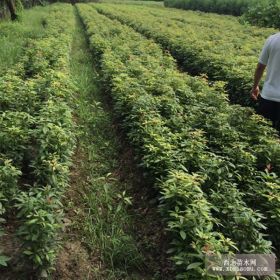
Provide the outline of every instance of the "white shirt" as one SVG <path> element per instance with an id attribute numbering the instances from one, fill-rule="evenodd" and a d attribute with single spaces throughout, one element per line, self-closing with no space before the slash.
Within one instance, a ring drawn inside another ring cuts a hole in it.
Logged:
<path id="1" fill-rule="evenodd" d="M 273 101 L 280 102 L 280 32 L 273 35 L 268 38 L 264 45 L 263 49 L 259 58 L 259 62 L 264 65 L 267 65 L 267 70 L 266 77 L 262 91 L 261 96 L 265 99 Z"/>

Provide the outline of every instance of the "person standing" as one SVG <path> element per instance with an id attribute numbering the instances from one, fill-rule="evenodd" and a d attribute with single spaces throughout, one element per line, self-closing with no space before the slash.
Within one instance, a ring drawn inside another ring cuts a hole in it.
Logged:
<path id="1" fill-rule="evenodd" d="M 266 118 L 272 121 L 274 127 L 279 127 L 280 119 L 280 32 L 270 36 L 266 41 L 263 48 L 261 53 L 259 59 L 255 72 L 254 79 L 254 83 L 253 87 L 251 91 L 251 96 L 254 101 L 260 100 L 259 101 L 258 113 L 262 115 Z M 262 91 L 260 92 L 259 84 L 263 75 L 265 69 L 267 69 L 266 77 Z"/>

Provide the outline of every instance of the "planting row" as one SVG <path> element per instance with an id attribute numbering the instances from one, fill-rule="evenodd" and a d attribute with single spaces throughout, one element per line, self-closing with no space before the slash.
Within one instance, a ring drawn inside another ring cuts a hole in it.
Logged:
<path id="1" fill-rule="evenodd" d="M 280 168 L 278 155 L 280 151 L 274 130 L 270 128 L 262 118 L 254 114 L 252 110 L 229 105 L 225 94 L 221 92 L 219 84 L 209 89 L 207 82 L 199 78 L 194 78 L 178 72 L 174 60 L 167 54 L 163 53 L 159 46 L 134 31 L 130 28 L 99 14 L 89 5 L 79 4 L 78 9 L 86 28 L 93 54 L 99 61 L 104 84 L 112 96 L 116 113 L 120 118 L 130 141 L 134 146 L 142 166 L 149 175 L 149 179 L 153 181 L 162 195 L 160 207 L 172 237 L 170 253 L 178 268 L 177 279 L 200 279 L 205 272 L 203 260 L 206 253 L 253 252 L 272 252 L 271 241 L 278 246 L 277 234 L 274 226 L 279 223 L 279 197 L 278 192 Z M 268 171 L 267 165 L 274 169 L 275 173 Z M 244 118 L 249 120 L 244 124 Z M 263 234 L 269 234 L 269 239 Z"/>
<path id="2" fill-rule="evenodd" d="M 235 18 L 209 14 L 205 14 L 186 11 L 179 11 L 167 9 L 139 7 L 129 5 L 119 5 L 117 8 L 115 5 L 103 4 L 96 6 L 99 11 L 113 18 L 116 18 L 134 28 L 159 43 L 173 55 L 184 69 L 192 74 L 206 73 L 211 80 L 220 80 L 226 82 L 226 88 L 230 95 L 232 102 L 247 106 L 255 106 L 250 97 L 254 70 L 257 63 L 259 54 L 266 38 L 277 31 L 273 29 L 263 29 L 240 25 Z"/>
<path id="3" fill-rule="evenodd" d="M 72 86 L 69 77 L 69 69 L 68 64 L 70 47 L 74 25 L 74 17 L 72 5 L 59 4 L 50 6 L 48 16 L 45 20 L 47 31 L 42 34 L 35 39 L 29 39 L 17 64 L 3 75 L 0 79 L 0 191 L 2 209 L 1 216 L 10 218 L 16 214 L 17 218 L 17 235 L 21 243 L 20 262 L 25 264 L 38 273 L 46 275 L 54 262 L 57 245 L 57 229 L 61 226 L 62 208 L 60 199 L 67 184 L 68 172 L 72 151 L 74 146 L 73 127 L 71 111 L 67 104 L 67 100 L 71 97 Z M 5 229 L 5 220 L 1 219 L 2 227 Z"/>

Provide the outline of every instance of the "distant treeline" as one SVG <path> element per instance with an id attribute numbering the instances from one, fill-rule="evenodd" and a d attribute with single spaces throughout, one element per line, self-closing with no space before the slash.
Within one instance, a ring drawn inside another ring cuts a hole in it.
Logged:
<path id="1" fill-rule="evenodd" d="M 177 8 L 195 10 L 199 10 L 205 12 L 213 12 L 223 14 L 228 14 L 238 16 L 242 15 L 243 13 L 247 11 L 249 6 L 255 4 L 259 1 L 257 0 L 165 0 L 164 2 L 166 7 L 173 7 Z"/>
<path id="2" fill-rule="evenodd" d="M 273 27 L 280 28 L 280 0 L 164 0 L 164 5 L 167 7 L 171 7 L 189 10 L 197 10 L 205 12 L 211 12 L 215 13 L 232 15 L 237 16 L 242 16 L 241 20 L 252 24 L 269 27 Z"/>

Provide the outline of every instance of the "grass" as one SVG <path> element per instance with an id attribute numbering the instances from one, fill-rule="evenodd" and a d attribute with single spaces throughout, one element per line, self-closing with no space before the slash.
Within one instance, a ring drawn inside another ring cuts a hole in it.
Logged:
<path id="1" fill-rule="evenodd" d="M 35 7 L 35 8 L 27 10 L 23 12 L 19 20 L 14 22 L 8 21 L 4 21 L 0 23 L 0 73 L 6 71 L 12 67 L 17 62 L 21 55 L 28 38 L 37 38 L 43 36 L 44 32 L 44 28 L 42 24 L 42 20 L 47 17 L 48 13 L 49 7 Z"/>
<path id="2" fill-rule="evenodd" d="M 87 47 L 86 37 L 82 29 L 81 23 L 78 21 L 72 52 L 71 65 L 72 76 L 77 89 L 77 94 L 73 101 L 73 106 L 76 113 L 78 148 L 80 160 L 79 173 L 82 177 L 77 180 L 76 184 L 82 195 L 84 221 L 76 220 L 76 225 L 85 237 L 84 241 L 93 254 L 97 255 L 102 264 L 101 268 L 93 264 L 91 273 L 94 279 L 138 279 L 127 277 L 142 268 L 144 260 L 133 237 L 131 216 L 127 210 L 131 203 L 130 199 L 126 192 L 126 182 L 121 182 L 118 173 L 118 161 L 119 145 L 118 140 L 110 112 L 104 103 L 104 97 L 100 86 L 98 72 L 92 67 L 92 58 Z M 73 207 L 70 201 L 69 208 Z"/>

